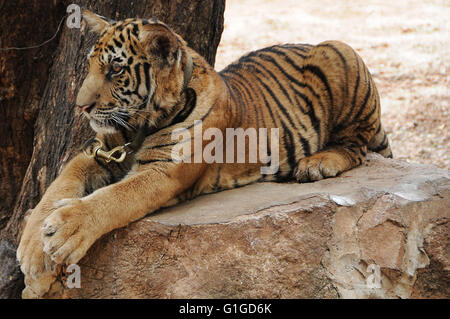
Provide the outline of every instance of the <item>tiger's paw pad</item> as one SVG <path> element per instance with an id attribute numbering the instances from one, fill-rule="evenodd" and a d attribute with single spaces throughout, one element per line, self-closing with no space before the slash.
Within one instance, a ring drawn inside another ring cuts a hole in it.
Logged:
<path id="1" fill-rule="evenodd" d="M 311 156 L 303 158 L 299 161 L 297 166 L 294 172 L 294 176 L 298 182 L 312 182 L 321 180 L 325 178 L 334 177 L 343 171 L 339 164 L 337 160 L 334 155 L 328 154 L 316 154 Z"/>

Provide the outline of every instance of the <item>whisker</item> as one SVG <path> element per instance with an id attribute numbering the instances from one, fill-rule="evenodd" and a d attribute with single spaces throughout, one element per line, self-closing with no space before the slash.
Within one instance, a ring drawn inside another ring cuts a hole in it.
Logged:
<path id="1" fill-rule="evenodd" d="M 128 123 L 122 118 L 121 118 L 119 114 L 113 113 L 111 115 L 111 119 L 112 119 L 118 124 L 129 130 L 135 129 L 135 127 L 129 123 Z"/>

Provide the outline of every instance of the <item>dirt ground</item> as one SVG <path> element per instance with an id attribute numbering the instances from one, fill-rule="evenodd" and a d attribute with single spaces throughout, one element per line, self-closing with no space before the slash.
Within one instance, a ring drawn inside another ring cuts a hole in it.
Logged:
<path id="1" fill-rule="evenodd" d="M 432 164 L 442 168 L 450 169 L 450 97 L 449 93 L 450 73 L 450 0 L 412 0 L 368 0 L 362 1 L 346 0 L 227 0 L 225 15 L 225 28 L 216 58 L 216 69 L 220 70 L 246 52 L 277 43 L 295 42 L 316 44 L 322 41 L 331 39 L 344 41 L 356 49 L 365 61 L 374 77 L 381 97 L 382 107 L 382 121 L 391 141 L 394 157 L 413 162 Z"/>

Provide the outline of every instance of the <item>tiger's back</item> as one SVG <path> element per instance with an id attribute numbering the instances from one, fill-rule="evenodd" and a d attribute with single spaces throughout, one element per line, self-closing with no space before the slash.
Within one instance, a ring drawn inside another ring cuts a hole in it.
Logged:
<path id="1" fill-rule="evenodd" d="M 257 181 L 282 181 L 294 179 L 301 181 L 311 181 L 333 176 L 363 163 L 368 148 L 388 157 L 392 156 L 387 138 L 380 121 L 380 99 L 371 75 L 359 55 L 346 44 L 335 41 L 328 41 L 315 46 L 304 44 L 276 45 L 249 53 L 220 72 L 221 76 L 227 84 L 231 97 L 234 126 L 244 128 L 278 128 L 280 132 L 280 169 L 275 175 L 260 175 L 256 169 L 252 178 Z M 227 175 L 236 175 L 234 167 Z M 226 167 L 221 174 L 227 176 Z"/>

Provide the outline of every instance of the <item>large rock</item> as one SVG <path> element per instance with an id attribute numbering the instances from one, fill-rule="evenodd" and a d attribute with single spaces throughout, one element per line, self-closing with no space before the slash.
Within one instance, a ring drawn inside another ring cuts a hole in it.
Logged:
<path id="1" fill-rule="evenodd" d="M 448 171 L 383 158 L 370 153 L 367 163 L 336 178 L 305 184 L 288 184 L 262 183 L 202 197 L 152 215 L 102 237 L 81 261 L 81 288 L 68 289 L 66 277 L 62 277 L 59 284 L 53 287 L 51 297 L 89 298 L 358 298 L 415 298 L 450 297 L 449 228 L 450 184 Z"/>

